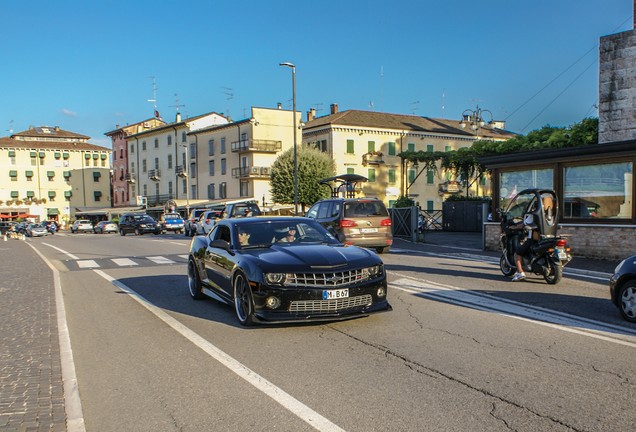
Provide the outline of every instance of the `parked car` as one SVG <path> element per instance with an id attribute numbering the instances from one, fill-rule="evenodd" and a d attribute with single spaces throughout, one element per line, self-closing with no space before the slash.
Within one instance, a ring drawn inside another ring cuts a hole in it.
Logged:
<path id="1" fill-rule="evenodd" d="M 116 233 L 118 232 L 118 224 L 112 221 L 100 221 L 94 228 L 94 232 L 97 234 Z"/>
<path id="2" fill-rule="evenodd" d="M 636 255 L 627 258 L 619 263 L 609 281 L 610 295 L 611 301 L 618 309 L 622 317 L 629 322 L 636 323 Z"/>
<path id="3" fill-rule="evenodd" d="M 262 213 L 258 205 L 255 201 L 244 201 L 242 202 L 230 203 L 226 204 L 222 212 L 222 218 L 245 217 L 258 216 L 262 214 Z"/>
<path id="4" fill-rule="evenodd" d="M 133 233 L 136 235 L 142 235 L 147 233 L 151 233 L 156 235 L 162 232 L 161 226 L 150 216 L 144 213 L 125 213 L 120 217 L 119 226 L 119 232 L 122 237 L 129 233 Z"/>
<path id="5" fill-rule="evenodd" d="M 190 294 L 195 300 L 209 296 L 233 306 L 239 323 L 246 326 L 256 323 L 277 323 L 293 321 L 333 321 L 365 316 L 371 313 L 392 309 L 387 299 L 387 280 L 382 260 L 373 252 L 357 247 L 345 247 L 316 221 L 308 218 L 290 217 L 220 219 L 207 237 L 197 236 L 191 243 L 188 261 L 188 286 Z M 293 241 L 281 242 L 294 231 Z"/>
<path id="6" fill-rule="evenodd" d="M 203 208 L 201 209 L 192 209 L 189 214 L 187 219 L 184 220 L 184 232 L 186 236 L 190 237 L 196 235 L 196 224 L 201 215 L 207 210 Z"/>
<path id="7" fill-rule="evenodd" d="M 353 245 L 375 249 L 379 254 L 388 252 L 393 241 L 391 218 L 383 202 L 375 198 L 331 198 L 318 201 L 307 211 L 306 216 L 316 220 L 326 228 L 336 233 L 338 240 L 347 245 Z"/>
<path id="8" fill-rule="evenodd" d="M 202 213 L 199 219 L 196 223 L 196 235 L 206 235 L 210 231 L 217 221 L 222 217 L 223 211 L 221 210 L 207 210 L 203 213 Z"/>
<path id="9" fill-rule="evenodd" d="M 43 226 L 40 224 L 32 223 L 27 226 L 26 231 L 26 236 L 31 237 L 38 237 L 45 236 L 49 234 L 48 230 Z"/>
<path id="10" fill-rule="evenodd" d="M 160 218 L 159 223 L 161 226 L 163 232 L 172 231 L 178 234 L 184 231 L 184 220 L 179 213 L 163 213 Z"/>
<path id="11" fill-rule="evenodd" d="M 86 219 L 77 219 L 72 225 L 70 229 L 71 233 L 86 232 L 93 232 L 93 225 L 91 221 Z"/>

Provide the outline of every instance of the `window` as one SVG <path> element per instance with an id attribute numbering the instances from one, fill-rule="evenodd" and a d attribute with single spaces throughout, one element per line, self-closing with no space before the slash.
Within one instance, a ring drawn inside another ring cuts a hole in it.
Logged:
<path id="1" fill-rule="evenodd" d="M 159 196 L 160 189 L 159 187 L 159 183 L 156 183 L 155 186 L 155 196 Z"/>
<path id="2" fill-rule="evenodd" d="M 147 164 L 145 159 L 143 159 L 142 162 L 142 173 L 146 173 L 147 171 Z"/>
<path id="3" fill-rule="evenodd" d="M 413 143 L 408 143 L 407 146 L 408 151 L 410 152 L 414 152 L 416 151 L 415 148 L 415 144 Z"/>
<path id="4" fill-rule="evenodd" d="M 414 169 L 409 169 L 408 172 L 408 179 L 409 183 L 413 183 L 415 180 L 416 174 L 416 170 Z"/>
<path id="5" fill-rule="evenodd" d="M 168 146 L 172 145 L 172 137 L 171 135 L 167 135 L 167 144 Z"/>
<path id="6" fill-rule="evenodd" d="M 184 130 L 182 133 L 181 141 L 183 142 L 187 142 L 187 134 Z"/>
<path id="7" fill-rule="evenodd" d="M 227 198 L 227 186 L 226 182 L 223 182 L 219 184 L 219 197 L 220 199 L 224 199 Z"/>
<path id="8" fill-rule="evenodd" d="M 435 172 L 434 170 L 429 168 L 430 169 L 427 169 L 426 178 L 426 182 L 429 186 L 430 185 L 434 184 L 434 180 Z"/>
<path id="9" fill-rule="evenodd" d="M 240 185 L 240 195 L 241 197 L 245 197 L 249 196 L 249 182 L 241 182 Z"/>
<path id="10" fill-rule="evenodd" d="M 171 198 L 173 195 L 173 183 L 172 181 L 168 181 L 168 193 Z"/>
<path id="11" fill-rule="evenodd" d="M 225 154 L 226 152 L 226 141 L 225 137 L 222 137 L 221 140 L 220 146 L 220 150 L 221 154 Z"/>
<path id="12" fill-rule="evenodd" d="M 173 159 L 172 154 L 169 154 L 167 158 L 167 167 L 168 169 L 172 169 L 173 167 Z"/>
<path id="13" fill-rule="evenodd" d="M 97 201 L 101 201 L 102 192 L 100 191 L 94 191 L 94 200 Z"/>
<path id="14" fill-rule="evenodd" d="M 197 148 L 195 143 L 190 143 L 189 148 L 190 155 L 188 156 L 192 159 L 196 158 L 197 154 Z"/>
<path id="15" fill-rule="evenodd" d="M 208 199 L 215 199 L 215 185 L 216 184 L 212 183 L 208 185 Z"/>
<path id="16" fill-rule="evenodd" d="M 147 185 L 145 183 L 143 186 L 143 195 L 146 196 L 148 195 Z"/>
<path id="17" fill-rule="evenodd" d="M 55 152 L 54 155 L 55 159 L 60 159 L 61 157 L 61 153 L 59 152 Z"/>
<path id="18" fill-rule="evenodd" d="M 445 152 L 449 152 L 452 151 L 452 147 L 448 145 L 446 145 L 445 148 Z"/>
<path id="19" fill-rule="evenodd" d="M 130 153 L 133 154 L 134 152 L 134 145 L 131 144 L 130 147 Z"/>
<path id="20" fill-rule="evenodd" d="M 396 143 L 394 142 L 388 142 L 388 154 L 391 155 L 396 155 Z"/>
<path id="21" fill-rule="evenodd" d="M 368 181 L 370 182 L 374 182 L 376 181 L 375 176 L 375 170 L 374 168 L 370 168 L 369 170 L 368 168 Z"/>
<path id="22" fill-rule="evenodd" d="M 159 168 L 159 158 L 155 158 L 154 162 L 154 166 L 157 171 Z"/>
<path id="23" fill-rule="evenodd" d="M 208 142 L 208 155 L 210 156 L 214 156 L 215 152 L 215 143 L 214 139 L 210 139 Z"/>
<path id="24" fill-rule="evenodd" d="M 194 199 L 196 199 L 198 195 L 197 187 L 198 186 L 193 184 L 192 186 L 191 184 L 191 189 L 190 196 Z"/>
<path id="25" fill-rule="evenodd" d="M 190 165 L 190 171 L 189 171 L 191 179 L 196 177 L 196 163 L 194 162 L 193 161 Z"/>
<path id="26" fill-rule="evenodd" d="M 47 171 L 47 176 L 49 180 L 49 181 L 53 181 L 55 176 L 55 171 Z"/>
<path id="27" fill-rule="evenodd" d="M 347 174 L 355 174 L 355 169 L 353 168 L 347 168 Z"/>
<path id="28" fill-rule="evenodd" d="M 25 172 L 25 176 L 29 181 L 32 180 L 33 175 L 33 171 L 28 170 L 26 171 Z"/>
<path id="29" fill-rule="evenodd" d="M 619 219 L 623 218 L 632 219 L 632 206 L 631 201 L 632 187 L 631 183 L 633 167 L 631 162 L 617 162 L 613 163 L 568 167 L 564 167 L 563 180 L 564 186 L 563 209 L 562 213 L 564 218 L 604 218 Z"/>
<path id="30" fill-rule="evenodd" d="M 222 159 L 221 160 L 221 175 L 225 175 L 226 173 L 226 159 L 224 158 Z"/>
<path id="31" fill-rule="evenodd" d="M 186 179 L 183 179 L 182 182 L 182 193 L 185 194 L 187 193 L 187 183 Z"/>
<path id="32" fill-rule="evenodd" d="M 154 148 L 158 148 L 159 146 L 159 142 L 158 138 L 155 138 L 154 141 Z"/>
<path id="33" fill-rule="evenodd" d="M 427 212 L 428 211 L 434 211 L 434 201 L 430 200 L 427 200 L 426 205 Z"/>
<path id="34" fill-rule="evenodd" d="M 145 151 L 146 149 L 146 143 L 144 140 L 142 143 L 142 150 Z"/>
<path id="35" fill-rule="evenodd" d="M 56 191 L 48 191 L 48 196 L 50 201 L 54 201 L 56 196 Z"/>
<path id="36" fill-rule="evenodd" d="M 431 153 L 434 152 L 434 145 L 432 144 L 427 144 L 427 152 Z"/>
<path id="37" fill-rule="evenodd" d="M 354 140 L 347 140 L 346 143 L 346 153 L 349 154 L 354 154 Z"/>
<path id="38" fill-rule="evenodd" d="M 375 141 L 368 141 L 368 152 L 375 152 Z"/>
<path id="39" fill-rule="evenodd" d="M 520 171 L 500 172 L 499 196 L 500 198 L 499 207 L 505 209 L 510 201 L 519 192 L 527 188 L 545 188 L 554 189 L 553 178 L 554 174 L 551 168 L 539 169 Z"/>
<path id="40" fill-rule="evenodd" d="M 99 182 L 100 176 L 101 178 L 101 173 L 99 172 L 93 172 L 94 183 L 95 182 Z"/>
<path id="41" fill-rule="evenodd" d="M 392 168 L 388 170 L 388 176 L 390 185 L 391 184 L 395 184 L 396 182 L 396 170 Z"/>
<path id="42" fill-rule="evenodd" d="M 210 176 L 214 176 L 215 172 L 215 167 L 214 160 L 210 160 L 212 161 L 209 161 L 209 174 Z"/>

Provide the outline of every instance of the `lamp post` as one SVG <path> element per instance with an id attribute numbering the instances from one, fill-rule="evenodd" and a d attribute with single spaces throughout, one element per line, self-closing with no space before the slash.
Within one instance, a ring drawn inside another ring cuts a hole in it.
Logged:
<path id="1" fill-rule="evenodd" d="M 491 112 L 492 111 L 480 109 L 478 105 L 475 110 L 466 109 L 462 114 L 462 119 L 460 122 L 460 126 L 464 128 L 469 125 L 471 129 L 476 132 L 482 127 L 486 125 L 486 124 L 491 125 L 493 122 L 493 116 Z M 490 119 L 487 123 L 484 119 L 484 114 L 489 114 Z"/>
<path id="2" fill-rule="evenodd" d="M 182 172 L 177 176 L 185 178 L 186 184 L 186 216 L 184 217 L 188 218 L 190 213 L 189 192 L 189 178 L 187 170 L 187 164 L 189 163 L 188 158 L 188 143 L 182 144 L 185 150 L 185 159 Z M 175 134 L 175 142 L 176 140 L 176 132 Z"/>
<path id="3" fill-rule="evenodd" d="M 292 83 L 293 117 L 293 160 L 294 168 L 293 172 L 294 188 L 294 212 L 295 216 L 298 216 L 298 180 L 297 153 L 296 108 L 296 69 L 295 65 L 289 62 L 284 62 L 279 64 L 279 66 L 289 67 L 292 71 Z"/>

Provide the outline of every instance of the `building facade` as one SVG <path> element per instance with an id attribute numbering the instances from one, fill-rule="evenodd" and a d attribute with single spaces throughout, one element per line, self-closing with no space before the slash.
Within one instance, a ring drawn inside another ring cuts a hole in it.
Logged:
<path id="1" fill-rule="evenodd" d="M 329 115 L 314 119 L 314 110 L 309 110 L 307 123 L 303 129 L 303 143 L 314 145 L 330 155 L 336 163 L 336 174 L 358 174 L 367 178 L 368 182 L 362 184 L 361 195 L 377 197 L 390 207 L 401 195 L 410 197 L 426 210 L 441 209 L 442 203 L 447 196 L 466 192 L 454 176 L 440 168 L 424 172 L 416 165 L 403 163 L 399 155 L 403 151 L 443 152 L 471 146 L 476 140 L 485 139 L 504 141 L 516 135 L 492 125 L 503 126 L 501 121 L 467 130 L 461 127 L 461 121 L 366 111 L 350 110 L 339 112 L 337 104 L 333 104 Z M 490 195 L 489 183 L 472 185 L 471 195 Z"/>
<path id="2" fill-rule="evenodd" d="M 112 197 L 112 203 L 113 207 L 121 207 L 128 206 L 131 200 L 130 187 L 130 181 L 131 177 L 128 168 L 128 149 L 127 140 L 128 136 L 161 126 L 167 124 L 157 116 L 134 124 L 121 127 L 117 125 L 115 130 L 105 133 L 112 141 L 112 155 L 113 175 L 112 188 L 113 192 Z"/>
<path id="3" fill-rule="evenodd" d="M 13 219 L 19 217 L 39 221 L 51 219 L 56 220 L 62 224 L 68 224 L 80 209 L 102 207 L 107 207 L 111 205 L 110 149 L 88 143 L 90 137 L 53 127 L 31 127 L 25 131 L 0 139 L 0 172 L 2 176 L 0 195 L 0 213 Z"/>

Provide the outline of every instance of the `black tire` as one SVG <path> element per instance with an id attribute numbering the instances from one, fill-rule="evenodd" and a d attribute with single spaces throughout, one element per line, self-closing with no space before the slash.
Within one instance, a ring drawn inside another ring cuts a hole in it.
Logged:
<path id="1" fill-rule="evenodd" d="M 500 269 L 504 276 L 509 277 L 513 275 L 516 271 L 517 270 L 513 267 L 509 266 L 506 260 L 505 255 L 505 250 L 504 252 L 500 258 Z"/>
<path id="2" fill-rule="evenodd" d="M 547 272 L 544 276 L 544 278 L 548 284 L 552 284 L 551 285 L 559 283 L 562 278 L 563 268 L 561 264 L 548 259 L 547 262 Z"/>
<path id="3" fill-rule="evenodd" d="M 627 321 L 632 323 L 636 323 L 636 281 L 630 280 L 623 284 L 620 288 L 618 294 L 618 305 L 621 316 Z"/>
<path id="4" fill-rule="evenodd" d="M 200 300 L 205 298 L 205 296 L 202 292 L 202 285 L 196 265 L 192 257 L 188 262 L 188 287 L 191 297 L 196 300 Z"/>
<path id="5" fill-rule="evenodd" d="M 125 229 L 120 229 L 119 233 L 120 233 L 121 236 L 125 236 L 126 234 L 124 230 Z"/>
<path id="6" fill-rule="evenodd" d="M 234 304 L 237 317 L 241 325 L 246 326 L 250 326 L 254 323 L 253 314 L 253 306 L 250 286 L 247 279 L 243 273 L 239 272 L 235 277 L 233 282 Z"/>
<path id="7" fill-rule="evenodd" d="M 384 246 L 386 247 L 379 247 L 375 248 L 378 255 L 379 254 L 383 254 L 388 252 L 390 248 L 389 246 Z"/>

